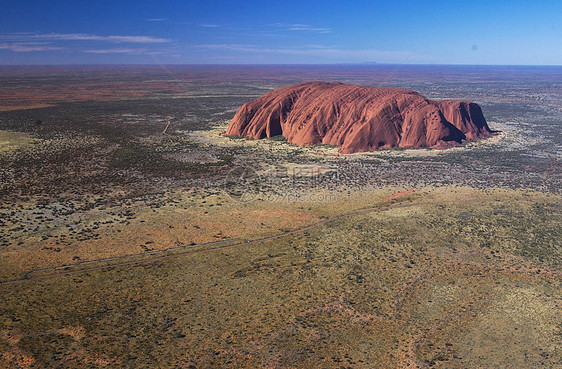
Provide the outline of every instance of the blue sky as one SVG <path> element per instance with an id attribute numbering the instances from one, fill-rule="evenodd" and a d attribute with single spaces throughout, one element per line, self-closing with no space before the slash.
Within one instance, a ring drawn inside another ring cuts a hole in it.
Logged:
<path id="1" fill-rule="evenodd" d="M 120 1 L 66 1 L 20 0 L 2 2 L 0 16 L 0 64 L 213 64 L 376 63 L 449 64 L 555 65 L 562 65 L 562 1 L 467 1 L 312 1 L 296 0 L 274 1 Z"/>

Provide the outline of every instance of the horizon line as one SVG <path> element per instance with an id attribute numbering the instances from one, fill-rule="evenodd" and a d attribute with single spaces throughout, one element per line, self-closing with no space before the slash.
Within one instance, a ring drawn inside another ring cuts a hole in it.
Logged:
<path id="1" fill-rule="evenodd" d="M 50 64 L 0 64 L 0 67 L 55 67 L 86 66 L 106 67 L 115 66 L 151 66 L 158 67 L 163 65 L 170 66 L 252 66 L 256 67 L 265 66 L 367 66 L 394 66 L 398 65 L 407 66 L 450 66 L 491 67 L 562 67 L 562 64 L 473 64 L 451 63 L 412 63 L 402 64 L 398 62 L 394 63 L 360 62 L 355 63 L 167 63 L 87 63 Z"/>

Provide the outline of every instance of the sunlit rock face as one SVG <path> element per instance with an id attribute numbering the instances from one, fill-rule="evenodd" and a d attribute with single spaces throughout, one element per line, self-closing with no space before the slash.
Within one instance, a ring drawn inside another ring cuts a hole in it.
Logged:
<path id="1" fill-rule="evenodd" d="M 431 147 L 448 147 L 459 144 L 467 140 L 475 140 L 490 136 L 491 132 L 478 104 L 465 101 L 432 101 L 412 90 L 358 86 L 339 83 L 310 82 L 285 87 L 268 93 L 254 101 L 244 104 L 235 115 L 226 132 L 227 136 L 240 136 L 257 139 L 282 135 L 291 143 L 304 146 L 320 144 L 337 145 L 344 154 L 396 147 L 412 148 Z"/>

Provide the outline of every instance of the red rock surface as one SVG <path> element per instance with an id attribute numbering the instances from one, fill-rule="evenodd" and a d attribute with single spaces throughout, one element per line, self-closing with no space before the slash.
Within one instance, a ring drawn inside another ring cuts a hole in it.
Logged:
<path id="1" fill-rule="evenodd" d="M 322 144 L 341 146 L 341 153 L 349 153 L 371 151 L 382 148 L 401 147 L 446 147 L 460 143 L 466 140 L 474 140 L 490 136 L 491 132 L 479 106 L 473 103 L 464 101 L 435 101 L 427 99 L 415 91 L 403 89 L 367 87 L 336 83 L 310 82 L 286 87 L 270 92 L 254 101 L 244 104 L 235 115 L 226 132 L 227 136 L 240 136 L 257 139 L 282 135 L 290 142 L 299 145 L 309 145 Z"/>

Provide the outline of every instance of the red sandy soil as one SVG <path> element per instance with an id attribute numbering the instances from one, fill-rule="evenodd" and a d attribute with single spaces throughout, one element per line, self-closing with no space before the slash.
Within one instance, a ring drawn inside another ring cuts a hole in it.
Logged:
<path id="1" fill-rule="evenodd" d="M 409 189 L 409 190 L 398 192 L 391 195 L 386 198 L 385 201 L 390 201 L 398 198 L 404 196 L 408 195 L 414 192 L 414 190 L 413 189 Z"/>
<path id="2" fill-rule="evenodd" d="M 0 87 L 0 111 L 4 111 L 36 108 L 52 106 L 63 102 L 86 101 L 117 101 L 123 99 L 137 98 L 148 96 L 155 93 L 168 94 L 175 94 L 184 92 L 181 88 L 171 82 L 165 81 L 117 82 L 97 83 L 73 82 L 63 85 L 42 85 L 31 88 L 25 88 L 15 87 L 8 84 Z"/>
<path id="3" fill-rule="evenodd" d="M 488 137 L 492 134 L 478 105 L 467 101 L 435 101 L 427 99 L 415 91 L 403 89 L 366 87 L 338 83 L 310 82 L 286 87 L 271 92 L 254 101 L 244 104 L 237 112 L 226 132 L 227 136 L 242 136 L 257 139 L 282 135 L 291 143 L 306 146 L 320 144 L 341 146 L 341 152 L 345 154 L 395 147 L 408 147 L 412 148 L 429 147 L 441 148 L 459 144 L 465 141 Z"/>

